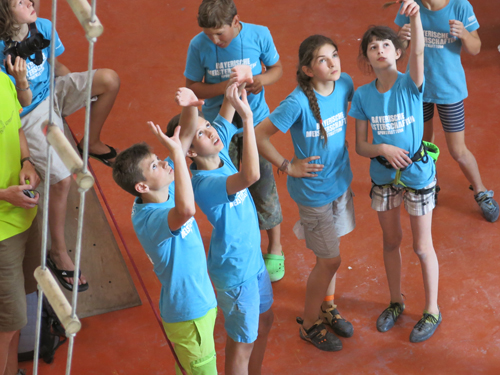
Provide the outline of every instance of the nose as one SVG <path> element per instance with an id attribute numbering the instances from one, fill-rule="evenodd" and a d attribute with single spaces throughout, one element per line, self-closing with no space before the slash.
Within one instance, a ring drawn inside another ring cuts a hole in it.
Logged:
<path id="1" fill-rule="evenodd" d="M 217 36 L 213 36 L 212 38 L 212 42 L 215 44 L 219 44 L 220 40 Z"/>

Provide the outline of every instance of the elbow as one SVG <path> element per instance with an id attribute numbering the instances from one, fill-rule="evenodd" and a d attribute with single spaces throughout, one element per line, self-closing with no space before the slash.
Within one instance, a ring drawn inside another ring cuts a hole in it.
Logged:
<path id="1" fill-rule="evenodd" d="M 188 220 L 195 215 L 196 211 L 195 205 L 194 204 L 192 205 L 188 205 L 179 210 L 179 214 L 185 219 L 186 222 Z"/>
<path id="2" fill-rule="evenodd" d="M 260 171 L 258 167 L 256 170 L 252 171 L 246 175 L 246 185 L 249 186 L 250 186 L 256 182 L 260 179 Z"/>

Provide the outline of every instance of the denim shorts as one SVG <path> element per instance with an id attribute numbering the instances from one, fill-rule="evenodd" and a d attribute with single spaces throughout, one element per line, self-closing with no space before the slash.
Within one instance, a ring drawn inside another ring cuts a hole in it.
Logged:
<path id="1" fill-rule="evenodd" d="M 218 291 L 217 296 L 218 306 L 223 312 L 225 320 L 225 328 L 228 336 L 236 342 L 251 343 L 257 340 L 260 315 L 270 309 L 273 303 L 273 291 L 267 270 L 265 269 L 252 279 L 247 281 L 243 285 L 227 291 Z"/>

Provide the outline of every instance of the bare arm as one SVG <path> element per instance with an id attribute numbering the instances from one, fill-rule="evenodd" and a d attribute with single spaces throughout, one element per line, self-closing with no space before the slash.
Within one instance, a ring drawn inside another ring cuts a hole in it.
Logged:
<path id="1" fill-rule="evenodd" d="M 408 156 L 409 152 L 398 147 L 386 144 L 373 144 L 368 142 L 368 121 L 364 120 L 356 119 L 356 152 L 361 156 L 371 158 L 382 156 L 396 169 L 404 168 L 413 162 L 411 160 Z"/>
<path id="2" fill-rule="evenodd" d="M 227 88 L 226 95 L 229 102 L 237 111 L 243 121 L 243 151 L 241 167 L 239 172 L 228 177 L 226 184 L 227 195 L 232 195 L 248 187 L 260 179 L 260 174 L 259 159 L 253 123 L 253 114 L 247 100 L 247 95 L 245 89 L 241 94 L 241 100 L 239 97 L 238 84 L 234 83 Z"/>
<path id="3" fill-rule="evenodd" d="M 194 195 L 191 181 L 181 141 L 179 137 L 181 128 L 178 126 L 175 130 L 173 136 L 169 138 L 162 132 L 160 126 L 152 123 L 148 122 L 150 128 L 157 138 L 170 152 L 170 157 L 173 162 L 174 166 L 175 194 L 175 206 L 169 211 L 168 218 L 168 224 L 171 231 L 179 230 L 195 213 Z"/>
<path id="4" fill-rule="evenodd" d="M 21 106 L 26 107 L 30 105 L 32 101 L 32 92 L 27 77 L 27 69 L 26 60 L 25 60 L 18 56 L 17 56 L 13 65 L 9 54 L 9 57 L 5 60 L 7 65 L 7 70 L 10 75 L 15 79 L 15 85 L 18 99 Z"/>
<path id="5" fill-rule="evenodd" d="M 23 162 L 21 171 L 20 172 L 20 184 L 24 185 L 26 182 L 27 179 L 34 190 L 40 184 L 40 178 L 35 169 L 33 165 L 27 160 Z M 19 128 L 19 135 L 21 154 L 21 160 L 26 158 L 30 156 L 30 154 L 27 141 L 23 130 Z"/>
<path id="6" fill-rule="evenodd" d="M 449 20 L 450 28 L 450 34 L 460 39 L 461 40 L 463 49 L 468 53 L 472 55 L 476 55 L 480 52 L 481 46 L 481 41 L 478 34 L 477 30 L 470 32 L 464 27 L 463 23 L 457 20 Z"/>
<path id="7" fill-rule="evenodd" d="M 409 67 L 410 75 L 416 86 L 420 88 L 422 86 L 424 78 L 424 54 L 425 42 L 421 20 L 419 6 L 412 0 L 406 0 L 401 9 L 401 14 L 404 14 L 410 18 L 411 36 L 411 40 L 409 62 Z"/>
<path id="8" fill-rule="evenodd" d="M 71 71 L 63 64 L 58 61 L 56 57 L 55 60 L 55 76 L 57 77 L 64 76 L 70 73 Z"/>
<path id="9" fill-rule="evenodd" d="M 279 129 L 267 118 L 259 124 L 256 129 L 257 146 L 260 154 L 279 169 L 283 164 L 286 159 L 280 154 L 271 142 L 270 139 L 273 135 L 277 133 Z M 318 176 L 315 172 L 321 171 L 325 165 L 319 164 L 310 164 L 309 162 L 313 160 L 319 160 L 320 156 L 312 156 L 304 159 L 293 158 L 291 163 L 289 163 L 284 172 L 293 177 L 314 177 Z"/>
<path id="10" fill-rule="evenodd" d="M 179 137 L 185 155 L 190 147 L 196 130 L 198 118 L 198 106 L 203 104 L 204 100 L 199 100 L 192 90 L 185 88 L 179 88 L 176 93 L 175 102 L 182 107 L 181 116 L 179 121 L 179 125 L 181 128 Z"/>

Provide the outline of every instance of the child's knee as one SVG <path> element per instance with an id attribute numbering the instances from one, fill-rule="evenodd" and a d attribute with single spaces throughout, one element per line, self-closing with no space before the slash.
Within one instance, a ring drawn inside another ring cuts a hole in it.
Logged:
<path id="1" fill-rule="evenodd" d="M 118 75 L 114 70 L 108 69 L 99 69 L 96 73 L 93 84 L 96 85 L 96 84 L 102 87 L 104 92 L 118 91 L 120 87 L 120 79 Z"/>
<path id="2" fill-rule="evenodd" d="M 260 315 L 259 320 L 259 325 L 258 334 L 260 335 L 265 334 L 267 335 L 271 329 L 272 326 L 274 321 L 274 314 L 272 308 L 270 308 L 270 309 Z"/>
<path id="3" fill-rule="evenodd" d="M 50 191 L 54 193 L 59 194 L 69 191 L 70 186 L 71 182 L 71 177 L 69 176 L 50 186 Z"/>

